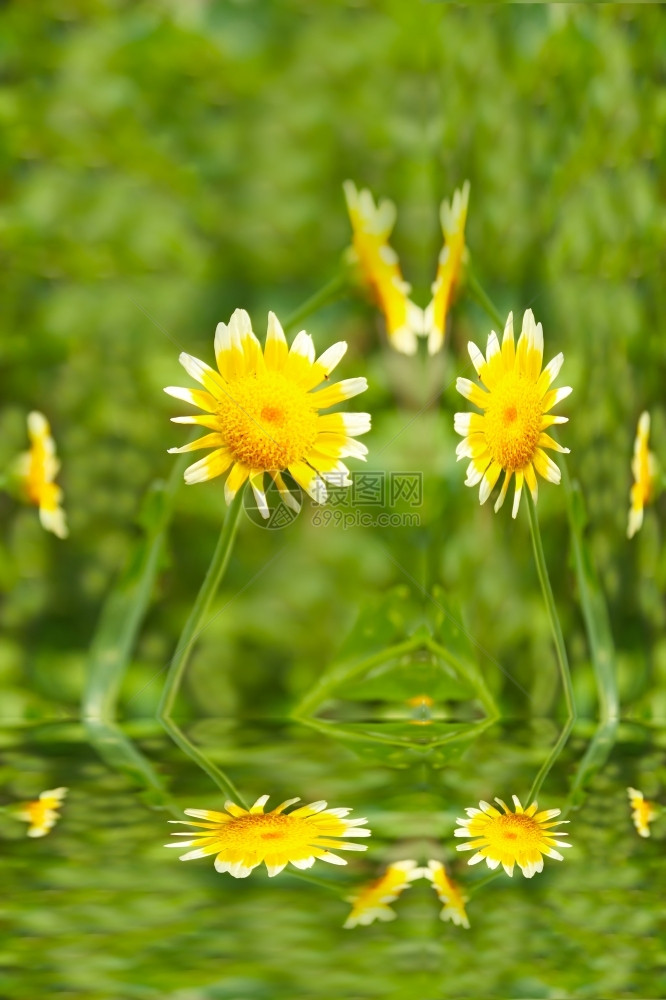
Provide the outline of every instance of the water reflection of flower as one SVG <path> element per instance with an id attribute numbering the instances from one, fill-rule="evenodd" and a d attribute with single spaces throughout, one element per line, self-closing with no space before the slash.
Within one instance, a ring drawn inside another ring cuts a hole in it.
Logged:
<path id="1" fill-rule="evenodd" d="M 431 881 L 439 899 L 444 905 L 440 913 L 440 919 L 450 921 L 456 925 L 469 929 L 470 925 L 464 905 L 468 898 L 462 893 L 458 885 L 449 877 L 443 864 L 435 860 L 428 860 L 428 867 L 422 870 L 423 876 Z"/>
<path id="2" fill-rule="evenodd" d="M 414 860 L 403 860 L 389 864 L 384 873 L 377 879 L 363 886 L 355 893 L 347 897 L 353 908 L 343 926 L 347 929 L 361 925 L 366 926 L 377 920 L 386 922 L 395 919 L 396 913 L 388 904 L 396 900 L 412 881 L 422 877 L 423 873 Z"/>
<path id="3" fill-rule="evenodd" d="M 15 815 L 30 824 L 27 833 L 29 837 L 36 838 L 45 836 L 53 827 L 59 818 L 59 809 L 68 790 L 65 786 L 42 792 L 38 799 L 28 802 L 18 810 Z"/>
<path id="4" fill-rule="evenodd" d="M 627 790 L 632 811 L 632 818 L 635 827 L 638 833 L 641 837 L 646 838 L 650 836 L 650 832 L 649 825 L 656 816 L 656 810 L 652 802 L 645 799 L 643 793 L 635 788 L 629 787 Z"/>
<path id="5" fill-rule="evenodd" d="M 196 849 L 180 856 L 180 861 L 215 855 L 215 869 L 222 873 L 227 872 L 237 878 L 246 877 L 264 861 L 269 876 L 275 876 L 290 863 L 300 869 L 310 868 L 317 859 L 337 865 L 346 865 L 347 861 L 328 850 L 365 851 L 368 845 L 347 842 L 338 838 L 365 838 L 372 834 L 365 826 L 366 818 L 348 819 L 350 808 L 327 808 L 326 801 L 318 801 L 286 813 L 285 808 L 301 800 L 297 798 L 287 800 L 268 813 L 264 813 L 264 806 L 270 796 L 264 794 L 248 811 L 229 801 L 225 805 L 225 813 L 210 810 L 188 809 L 184 813 L 205 822 L 169 821 L 199 829 L 171 834 L 177 837 L 188 836 L 192 838 L 165 846 L 177 848 L 196 846 Z"/>
<path id="6" fill-rule="evenodd" d="M 503 813 L 485 801 L 480 801 L 480 809 L 470 807 L 465 810 L 469 818 L 456 820 L 461 825 L 454 832 L 455 837 L 473 838 L 469 843 L 456 846 L 458 851 L 475 850 L 475 854 L 469 859 L 468 864 L 472 865 L 485 860 L 489 868 L 494 869 L 501 864 L 508 875 L 512 877 L 515 863 L 519 866 L 525 877 L 530 878 L 536 873 L 543 870 L 543 855 L 562 861 L 564 857 L 555 849 L 556 845 L 566 849 L 572 845 L 554 838 L 568 835 L 558 830 L 553 836 L 553 828 L 568 820 L 552 821 L 562 810 L 554 809 L 538 812 L 537 802 L 533 802 L 527 809 L 523 809 L 519 799 L 514 795 L 515 814 L 499 797 L 494 799 L 502 807 Z"/>

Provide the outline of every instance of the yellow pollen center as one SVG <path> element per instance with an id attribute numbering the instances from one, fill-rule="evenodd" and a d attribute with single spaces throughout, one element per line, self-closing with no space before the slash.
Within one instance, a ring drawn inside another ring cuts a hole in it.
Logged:
<path id="1" fill-rule="evenodd" d="M 255 470 L 281 470 L 307 457 L 317 437 L 317 413 L 314 397 L 280 373 L 266 371 L 244 376 L 229 383 L 226 394 L 221 394 L 217 402 L 217 414 L 220 420 L 220 430 L 235 460 Z"/>
<path id="2" fill-rule="evenodd" d="M 486 832 L 489 841 L 493 842 L 498 846 L 504 844 L 512 848 L 521 850 L 531 846 L 535 846 L 543 839 L 543 831 L 539 824 L 524 814 L 507 813 L 493 820 Z"/>
<path id="3" fill-rule="evenodd" d="M 216 830 L 213 836 L 220 853 L 235 856 L 263 855 L 279 851 L 290 857 L 307 857 L 317 846 L 321 838 L 337 837 L 345 832 L 345 825 L 336 817 L 328 815 L 295 816 L 277 813 L 256 813 L 242 815 L 231 819 Z"/>
<path id="4" fill-rule="evenodd" d="M 507 372 L 492 389 L 484 420 L 485 438 L 492 457 L 504 469 L 510 472 L 523 468 L 533 460 L 538 444 L 543 414 L 542 399 L 537 390 L 535 382 L 514 372 Z"/>

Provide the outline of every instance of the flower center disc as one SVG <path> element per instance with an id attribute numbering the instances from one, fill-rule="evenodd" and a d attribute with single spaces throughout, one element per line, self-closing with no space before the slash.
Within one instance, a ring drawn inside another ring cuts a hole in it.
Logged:
<path id="1" fill-rule="evenodd" d="M 534 382 L 511 371 L 505 375 L 493 389 L 485 415 L 485 437 L 493 459 L 509 472 L 524 468 L 534 457 L 540 435 L 543 412 L 541 399 Z"/>
<path id="2" fill-rule="evenodd" d="M 304 458 L 312 447 L 317 436 L 317 413 L 312 396 L 278 372 L 261 372 L 242 377 L 228 384 L 228 393 L 219 398 L 217 408 L 222 433 L 234 459 L 255 470 L 281 470 Z"/>
<path id="3" fill-rule="evenodd" d="M 495 819 L 487 832 L 489 834 L 488 839 L 493 841 L 499 846 L 510 847 L 516 850 L 520 850 L 533 845 L 542 839 L 542 831 L 539 825 L 531 818 L 523 814 L 516 814 L 508 813 Z"/>
<path id="4" fill-rule="evenodd" d="M 303 818 L 280 814 L 254 814 L 236 817 L 222 827 L 219 832 L 219 841 L 222 851 L 241 847 L 247 855 L 266 851 L 272 843 L 274 848 L 292 854 L 297 857 L 304 852 L 308 853 L 318 835 L 317 829 Z"/>

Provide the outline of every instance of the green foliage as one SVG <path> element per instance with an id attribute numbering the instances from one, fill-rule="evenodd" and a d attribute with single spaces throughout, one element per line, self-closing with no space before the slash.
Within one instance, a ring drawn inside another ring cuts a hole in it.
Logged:
<path id="1" fill-rule="evenodd" d="M 626 784 L 664 800 L 666 691 L 664 499 L 650 507 L 638 537 L 626 540 L 631 451 L 638 413 L 651 411 L 653 448 L 666 466 L 664 245 L 665 22 L 659 4 L 461 4 L 367 0 L 310 4 L 302 0 L 48 0 L 39 7 L 9 2 L 0 10 L 2 205 L 0 475 L 27 446 L 25 417 L 32 408 L 48 415 L 58 447 L 71 537 L 63 542 L 42 531 L 35 511 L 0 493 L 0 661 L 3 806 L 64 783 L 72 788 L 60 826 L 44 841 L 27 841 L 17 820 L 0 815 L 7 857 L 3 907 L 19 933 L 0 950 L 0 995 L 17 1000 L 53 993 L 93 999 L 258 1000 L 286 997 L 642 997 L 656 995 L 664 954 L 658 931 L 663 815 L 650 842 L 639 841 L 627 820 Z M 531 307 L 544 326 L 547 358 L 564 350 L 563 383 L 574 387 L 561 433 L 575 494 L 544 484 L 538 504 L 544 547 L 583 719 L 544 781 L 544 806 L 569 805 L 574 851 L 529 883 L 501 878 L 474 893 L 469 933 L 440 923 L 426 883 L 405 894 L 397 923 L 344 932 L 345 894 L 389 860 L 414 854 L 444 858 L 463 881 L 478 877 L 452 853 L 453 820 L 482 796 L 525 794 L 558 738 L 562 700 L 550 630 L 532 561 L 527 517 L 480 508 L 455 459 L 455 377 L 470 374 L 466 342 L 485 343 L 490 323 L 473 295 L 459 295 L 441 356 L 406 358 L 388 352 L 377 311 L 359 296 L 331 302 L 304 322 L 320 349 L 348 340 L 340 377 L 367 375 L 370 387 L 357 406 L 373 414 L 368 470 L 424 474 L 417 524 L 382 526 L 376 516 L 394 512 L 387 500 L 366 509 L 376 526 L 326 522 L 310 504 L 284 531 L 266 531 L 244 518 L 228 571 L 189 663 L 177 717 L 187 740 L 246 794 L 325 799 L 369 814 L 373 849 L 342 872 L 324 872 L 333 892 L 290 876 L 237 883 L 201 861 L 183 865 L 161 848 L 163 819 L 181 807 L 216 805 L 215 785 L 153 722 L 167 669 L 211 556 L 225 511 L 220 481 L 177 489 L 168 448 L 187 440 L 162 386 L 189 382 L 176 361 L 181 349 L 212 363 L 214 324 L 247 307 L 262 339 L 269 308 L 285 319 L 336 276 L 350 237 L 341 186 L 347 176 L 398 204 L 394 243 L 417 302 L 426 305 L 440 247 L 438 206 L 466 177 L 472 181 L 467 238 L 475 275 L 503 314 Z M 75 722 L 86 687 L 114 702 L 107 657 L 113 659 L 120 721 Z M 597 728 L 598 682 L 609 691 L 616 676 L 625 723 Z M 421 694 L 435 702 L 423 712 L 406 703 Z"/>

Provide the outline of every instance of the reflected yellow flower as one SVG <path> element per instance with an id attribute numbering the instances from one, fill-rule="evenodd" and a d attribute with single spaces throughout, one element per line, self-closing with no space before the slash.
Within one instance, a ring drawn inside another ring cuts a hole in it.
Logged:
<path id="1" fill-rule="evenodd" d="M 388 239 L 396 220 L 396 210 L 392 202 L 384 200 L 376 206 L 371 191 L 365 189 L 358 191 L 353 182 L 348 179 L 343 186 L 353 233 L 351 260 L 358 265 L 362 279 L 385 318 L 388 338 L 392 347 L 405 354 L 414 354 L 417 349 L 417 338 L 423 331 L 423 311 L 409 299 L 410 285 L 404 281 L 395 251 L 389 246 Z"/>
<path id="2" fill-rule="evenodd" d="M 363 838 L 371 836 L 371 831 L 362 825 L 368 821 L 364 818 L 348 819 L 350 808 L 328 809 L 326 801 L 318 801 L 286 813 L 285 808 L 301 800 L 297 798 L 287 800 L 271 811 L 264 813 L 264 806 L 270 796 L 264 794 L 248 811 L 231 802 L 225 803 L 226 813 L 188 808 L 184 813 L 205 822 L 169 821 L 199 829 L 171 834 L 177 837 L 187 836 L 193 838 L 164 846 L 179 848 L 196 846 L 195 850 L 180 856 L 180 861 L 215 855 L 215 867 L 218 872 L 228 872 L 235 878 L 246 878 L 259 864 L 265 863 L 269 876 L 275 876 L 290 863 L 300 869 L 310 868 L 317 859 L 338 865 L 346 865 L 346 861 L 328 849 L 362 851 L 367 850 L 367 845 L 349 843 L 338 838 Z"/>
<path id="3" fill-rule="evenodd" d="M 349 471 L 341 459 L 351 457 L 364 460 L 368 449 L 354 438 L 370 430 L 369 413 L 319 413 L 368 389 L 365 377 L 350 378 L 314 391 L 330 374 L 347 350 L 346 342 L 335 343 L 316 360 L 312 338 L 303 330 L 297 335 L 289 349 L 281 326 L 275 314 L 269 312 L 267 337 L 264 352 L 254 334 L 248 313 L 239 309 L 232 314 L 229 325 L 218 323 L 214 345 L 218 372 L 185 352 L 178 359 L 190 376 L 203 385 L 202 391 L 169 386 L 164 391 L 205 411 L 203 415 L 171 418 L 176 423 L 203 425 L 211 432 L 184 447 L 169 449 L 173 453 L 213 448 L 210 454 L 188 467 L 184 474 L 186 483 L 199 483 L 228 473 L 224 494 L 228 504 L 248 479 L 261 514 L 267 519 L 270 513 L 264 490 L 264 473 L 271 475 L 285 504 L 298 512 L 299 505 L 280 474 L 286 469 L 297 483 L 320 504 L 326 501 L 326 481 L 338 486 L 350 486 Z"/>
<path id="4" fill-rule="evenodd" d="M 455 295 L 468 254 L 465 242 L 465 230 L 470 188 L 469 181 L 465 181 L 461 189 L 455 191 L 451 202 L 443 201 L 440 210 L 440 217 L 444 240 L 444 245 L 439 255 L 437 275 L 432 287 L 433 299 L 425 311 L 425 331 L 428 336 L 428 351 L 431 356 L 440 350 L 444 340 L 447 314 Z"/>
<path id="5" fill-rule="evenodd" d="M 64 511 L 60 505 L 62 498 L 62 490 L 54 481 L 61 465 L 56 455 L 55 443 L 52 437 L 48 421 L 42 413 L 33 410 L 28 416 L 27 422 L 30 441 L 30 450 L 17 458 L 16 471 L 27 499 L 39 509 L 40 522 L 44 528 L 60 538 L 65 538 L 68 533 Z"/>
<path id="6" fill-rule="evenodd" d="M 30 824 L 27 833 L 29 837 L 36 838 L 45 836 L 53 827 L 59 818 L 59 809 L 68 790 L 65 786 L 42 792 L 38 799 L 27 803 L 18 810 L 14 815 Z"/>
<path id="7" fill-rule="evenodd" d="M 437 860 L 428 860 L 428 867 L 422 870 L 423 876 L 431 881 L 439 899 L 444 905 L 440 913 L 440 919 L 452 922 L 456 925 L 469 929 L 470 925 L 465 908 L 467 897 L 463 895 L 455 882 L 447 875 L 445 867 Z"/>
<path id="8" fill-rule="evenodd" d="M 388 904 L 396 900 L 415 878 L 422 878 L 422 871 L 414 860 L 404 860 L 390 864 L 382 876 L 364 886 L 356 893 L 347 898 L 353 905 L 350 914 L 343 926 L 347 929 L 361 925 L 366 926 L 377 920 L 386 922 L 395 919 L 396 913 Z"/>
<path id="9" fill-rule="evenodd" d="M 562 861 L 562 855 L 555 850 L 555 846 L 566 848 L 572 845 L 556 839 L 567 834 L 558 830 L 553 837 L 553 828 L 567 821 L 551 822 L 562 810 L 555 809 L 538 812 L 536 801 L 524 810 L 518 798 L 514 795 L 515 814 L 499 797 L 494 799 L 503 808 L 501 812 L 485 801 L 480 801 L 480 808 L 466 808 L 468 819 L 457 819 L 460 826 L 454 832 L 455 837 L 473 838 L 470 843 L 456 846 L 458 851 L 476 850 L 468 864 L 473 865 L 485 859 L 489 868 L 494 869 L 501 864 L 508 875 L 512 877 L 515 863 L 520 867 L 525 877 L 530 878 L 536 873 L 543 871 L 543 855 Z"/>
<path id="10" fill-rule="evenodd" d="M 646 838 L 650 836 L 650 832 L 649 825 L 656 816 L 656 810 L 653 803 L 645 799 L 642 792 L 631 787 L 627 788 L 627 790 L 632 811 L 632 819 L 638 834 L 642 837 Z"/>
<path id="11" fill-rule="evenodd" d="M 572 388 L 549 389 L 561 368 L 563 356 L 560 352 L 542 371 L 543 333 L 541 324 L 536 324 L 531 309 L 524 314 L 521 334 L 516 347 L 514 341 L 512 313 L 507 319 L 501 348 L 494 330 L 488 337 L 486 358 L 471 341 L 468 348 L 474 366 L 487 391 L 465 378 L 458 378 L 456 385 L 458 391 L 480 409 L 482 413 L 455 413 L 454 428 L 464 439 L 456 449 L 457 459 L 470 458 L 465 485 L 472 487 L 480 483 L 480 503 L 485 503 L 503 471 L 505 478 L 494 508 L 498 511 L 505 499 L 511 477 L 515 475 L 515 492 L 512 515 L 515 519 L 518 511 L 523 483 L 527 484 L 536 503 L 538 490 L 536 473 L 555 484 L 560 482 L 561 472 L 543 449 L 569 453 L 545 432 L 548 427 L 566 422 L 567 418 L 548 414 L 553 406 L 570 394 Z"/>
<path id="12" fill-rule="evenodd" d="M 648 447 L 650 427 L 650 417 L 648 412 L 643 412 L 639 418 L 632 462 L 632 470 L 634 482 L 631 488 L 631 505 L 628 518 L 627 537 L 631 539 L 642 526 L 644 506 L 651 500 L 653 496 L 656 474 L 656 461 L 655 457 Z"/>

